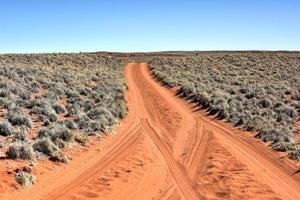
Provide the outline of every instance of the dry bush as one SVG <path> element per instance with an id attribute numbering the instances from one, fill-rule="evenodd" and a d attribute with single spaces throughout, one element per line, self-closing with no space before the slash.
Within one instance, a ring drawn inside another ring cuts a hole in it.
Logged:
<path id="1" fill-rule="evenodd" d="M 0 124 L 0 135 L 4 136 L 8 136 L 14 134 L 15 130 L 15 128 L 7 121 L 1 121 Z"/>
<path id="2" fill-rule="evenodd" d="M 31 160 L 35 158 L 35 154 L 31 145 L 25 142 L 21 142 L 17 141 L 19 142 L 12 143 L 9 147 L 7 152 L 6 153 L 7 157 L 10 159 L 28 160 Z"/>
<path id="3" fill-rule="evenodd" d="M 24 187 L 30 187 L 36 183 L 37 179 L 34 175 L 26 172 L 20 171 L 22 172 L 19 172 L 16 176 L 16 181 L 21 185 Z"/>
<path id="4" fill-rule="evenodd" d="M 37 139 L 33 145 L 33 149 L 36 151 L 40 152 L 46 155 L 51 156 L 55 151 L 59 151 L 60 149 L 48 138 L 44 138 L 46 137 L 38 139 Z"/>

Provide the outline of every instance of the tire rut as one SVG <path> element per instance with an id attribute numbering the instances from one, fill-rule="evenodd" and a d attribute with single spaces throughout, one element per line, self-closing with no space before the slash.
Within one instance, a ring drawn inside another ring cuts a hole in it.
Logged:
<path id="1" fill-rule="evenodd" d="M 155 128 L 151 125 L 147 119 L 142 119 L 141 124 L 142 122 L 142 127 L 144 130 L 155 144 L 166 162 L 172 175 L 172 176 L 176 183 L 177 188 L 178 187 L 185 199 L 206 199 L 205 197 L 201 195 L 193 188 L 193 184 L 188 175 L 184 167 L 180 167 L 180 165 L 178 161 L 174 160 L 173 156 L 168 147 L 165 143 L 161 141 L 159 135 L 160 135 Z"/>
<path id="2" fill-rule="evenodd" d="M 64 195 L 68 194 L 69 193 L 74 189 L 78 188 L 81 185 L 86 181 L 93 177 L 94 174 L 98 171 L 105 169 L 110 165 L 117 161 L 117 159 L 123 155 L 124 154 L 131 151 L 141 138 L 141 136 L 140 138 L 142 132 L 139 126 L 138 125 L 131 128 L 123 139 L 117 144 L 113 147 L 111 151 L 101 158 L 98 162 L 83 173 L 75 178 L 74 180 L 61 188 L 59 188 L 55 191 L 48 195 L 44 200 L 57 199 L 64 199 Z"/>

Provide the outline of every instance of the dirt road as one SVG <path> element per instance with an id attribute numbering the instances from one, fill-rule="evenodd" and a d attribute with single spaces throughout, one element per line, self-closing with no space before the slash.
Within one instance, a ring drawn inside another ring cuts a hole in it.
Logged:
<path id="1" fill-rule="evenodd" d="M 65 174 L 56 177 L 56 183 L 50 186 L 42 181 L 36 186 L 21 194 L 17 194 L 13 198 L 18 196 L 22 199 L 43 199 L 47 200 L 68 199 L 180 199 L 300 199 L 300 176 L 292 173 L 296 170 L 296 166 L 285 158 L 279 158 L 278 154 L 270 151 L 261 143 L 250 137 L 249 134 L 233 128 L 229 125 L 206 116 L 205 112 L 201 111 L 175 96 L 173 92 L 153 80 L 146 64 L 131 63 L 126 67 L 125 72 L 129 87 L 127 95 L 129 110 L 129 115 L 117 130 L 118 134 L 105 150 L 100 154 L 91 154 L 89 158 L 83 159 L 80 167 Z M 54 183 L 53 178 L 49 176 L 49 182 Z M 78 165 L 81 161 L 74 161 Z"/>

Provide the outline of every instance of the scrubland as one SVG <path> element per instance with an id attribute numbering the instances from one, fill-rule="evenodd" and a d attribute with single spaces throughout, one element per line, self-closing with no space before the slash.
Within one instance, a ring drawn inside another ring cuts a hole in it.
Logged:
<path id="1" fill-rule="evenodd" d="M 178 89 L 177 94 L 182 97 L 187 99 L 194 103 L 198 104 L 201 108 L 206 109 L 209 115 L 214 115 L 219 119 L 224 119 L 231 123 L 235 126 L 240 127 L 248 131 L 256 131 L 255 137 L 269 143 L 274 150 L 281 151 L 286 151 L 291 159 L 300 160 L 299 126 L 300 106 L 300 54 L 250 53 L 244 53 L 242 54 L 214 55 L 204 55 L 185 57 L 157 57 L 150 62 L 151 69 L 155 77 L 164 84 Z"/>
<path id="2" fill-rule="evenodd" d="M 67 162 L 68 158 L 61 150 L 73 143 L 78 143 L 83 145 L 88 141 L 88 136 L 100 132 L 110 132 L 112 127 L 121 119 L 126 115 L 127 111 L 124 95 L 126 88 L 126 84 L 123 75 L 123 67 L 125 63 L 124 59 L 115 57 L 106 57 L 95 54 L 29 54 L 25 55 L 0 55 L 0 153 L 3 159 L 32 160 L 39 159 L 46 156 L 54 161 Z"/>

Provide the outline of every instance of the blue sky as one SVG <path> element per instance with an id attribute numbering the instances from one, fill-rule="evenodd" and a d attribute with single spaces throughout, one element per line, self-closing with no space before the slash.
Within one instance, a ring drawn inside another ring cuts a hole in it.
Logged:
<path id="1" fill-rule="evenodd" d="M 295 0 L 160 0 L 48 0 L 0 0 L 0 53 L 49 52 L 109 51 L 150 51 L 173 50 L 300 50 L 300 1 Z"/>

